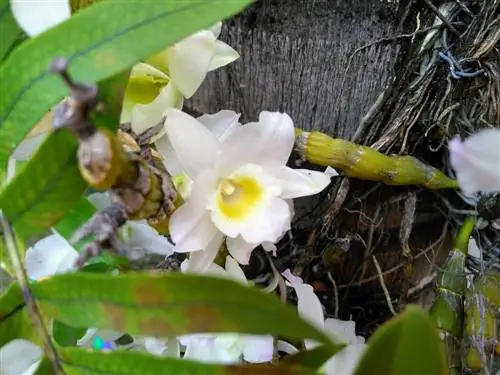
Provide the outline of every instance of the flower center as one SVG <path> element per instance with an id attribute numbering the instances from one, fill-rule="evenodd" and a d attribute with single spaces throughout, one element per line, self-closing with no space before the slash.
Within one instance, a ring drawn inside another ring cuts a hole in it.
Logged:
<path id="1" fill-rule="evenodd" d="M 256 179 L 249 176 L 237 176 L 235 177 L 226 178 L 219 183 L 217 199 L 217 205 L 220 211 L 227 219 L 237 221 L 243 220 L 249 216 L 258 205 L 264 195 L 264 188 L 258 183 Z"/>

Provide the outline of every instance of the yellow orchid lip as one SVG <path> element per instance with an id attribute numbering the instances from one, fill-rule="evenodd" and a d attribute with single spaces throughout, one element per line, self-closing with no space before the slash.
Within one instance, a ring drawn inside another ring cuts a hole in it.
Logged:
<path id="1" fill-rule="evenodd" d="M 263 200 L 264 194 L 264 188 L 256 179 L 251 176 L 234 176 L 223 179 L 218 186 L 216 203 L 219 210 L 226 219 L 233 221 L 243 221 L 250 216 Z"/>

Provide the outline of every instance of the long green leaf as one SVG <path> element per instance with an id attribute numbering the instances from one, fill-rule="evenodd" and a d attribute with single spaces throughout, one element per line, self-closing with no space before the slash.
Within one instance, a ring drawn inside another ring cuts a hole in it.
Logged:
<path id="1" fill-rule="evenodd" d="M 286 358 L 281 362 L 290 365 L 298 365 L 312 369 L 318 370 L 334 355 L 343 349 L 347 345 L 343 344 L 339 344 L 334 347 L 333 352 L 331 348 L 322 346 L 314 348 L 310 350 L 301 351 L 289 357 Z"/>
<path id="2" fill-rule="evenodd" d="M 75 327 L 93 327 L 135 334 L 153 335 L 162 337 L 200 332 L 229 332 L 255 334 L 270 334 L 296 339 L 311 338 L 331 347 L 332 343 L 327 336 L 300 318 L 294 308 L 283 304 L 275 297 L 254 288 L 245 286 L 230 280 L 204 276 L 173 273 L 130 273 L 117 276 L 86 273 L 57 275 L 32 285 L 31 290 L 45 314 Z"/>
<path id="3" fill-rule="evenodd" d="M 153 375 L 164 374 L 187 375 L 279 375 L 287 374 L 294 375 L 302 375 L 315 374 L 315 371 L 298 366 L 278 365 L 233 365 L 209 364 L 173 358 L 162 358 L 138 352 L 126 352 L 120 351 L 104 353 L 72 348 L 66 348 L 59 351 L 63 369 L 70 375 L 81 375 L 85 374 L 100 375 Z M 40 372 L 39 374 L 49 374 L 49 372 Z"/>
<path id="4" fill-rule="evenodd" d="M 10 285 L 0 297 L 0 347 L 12 340 L 18 338 L 23 338 L 34 342 L 38 342 L 36 333 L 33 328 L 31 322 L 21 291 L 17 283 L 11 283 Z"/>
<path id="5" fill-rule="evenodd" d="M 4 213 L 15 229 L 17 234 L 23 238 L 28 239 L 45 231 L 57 222 L 71 207 L 75 205 L 86 188 L 86 184 L 82 178 L 77 167 L 77 158 L 75 150 L 76 140 L 67 132 L 60 132 L 48 138 L 35 153 L 30 161 L 24 165 L 11 182 L 4 189 L 0 194 L 0 205 Z"/>
<path id="6" fill-rule="evenodd" d="M 14 19 L 10 7 L 10 0 L 0 0 L 0 61 L 4 59 L 7 55 L 11 49 L 15 42 L 22 34 L 21 30 Z"/>
<path id="7" fill-rule="evenodd" d="M 355 371 L 355 375 L 444 375 L 448 373 L 444 347 L 429 315 L 418 306 L 408 306 L 406 310 L 399 316 L 392 319 L 380 327 L 368 341 L 368 348 Z"/>
<path id="8" fill-rule="evenodd" d="M 0 68 L 0 79 L 3 95 L 0 96 L 0 176 L 5 173 L 7 162 L 10 154 L 47 110 L 67 93 L 67 89 L 59 78 L 47 71 L 50 61 L 57 56 L 64 56 L 70 60 L 70 71 L 76 80 L 87 82 L 98 81 L 108 78 L 163 49 L 203 27 L 207 27 L 219 20 L 229 17 L 251 2 L 250 0 L 203 0 L 186 2 L 174 0 L 129 0 L 125 3 L 121 1 L 110 0 L 98 3 L 82 10 L 60 25 L 27 41 L 14 51 Z"/>
<path id="9" fill-rule="evenodd" d="M 20 236 L 27 240 L 34 236 L 41 234 L 54 225 L 73 207 L 78 203 L 87 186 L 78 169 L 76 156 L 77 142 L 68 132 L 64 131 L 55 134 L 50 134 L 26 164 L 25 162 L 13 179 L 0 193 L 0 206 Z M 125 90 L 128 75 L 126 71 L 101 82 L 99 86 L 101 98 L 105 103 L 101 111 L 96 114 L 95 121 L 98 126 L 114 130 L 118 127 L 124 88 Z M 81 215 L 87 214 L 88 210 L 80 204 L 76 209 L 83 209 Z"/>

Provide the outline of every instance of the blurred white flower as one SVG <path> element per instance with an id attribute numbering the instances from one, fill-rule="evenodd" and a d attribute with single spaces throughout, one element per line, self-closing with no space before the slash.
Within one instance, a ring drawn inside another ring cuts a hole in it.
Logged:
<path id="1" fill-rule="evenodd" d="M 119 230 L 119 235 L 126 245 L 132 249 L 140 249 L 167 257 L 173 254 L 173 246 L 167 239 L 167 238 L 161 235 L 144 220 L 138 221 L 127 221 Z M 101 210 L 108 206 L 112 201 L 110 195 L 107 193 L 93 193 L 86 198 L 98 209 Z"/>
<path id="2" fill-rule="evenodd" d="M 322 367 L 320 372 L 329 375 L 352 375 L 358 362 L 366 348 L 365 339 L 355 334 L 355 322 L 328 318 L 324 320 L 323 308 L 311 285 L 303 283 L 302 279 L 295 276 L 287 268 L 282 274 L 287 281 L 287 285 L 293 287 L 296 293 L 298 301 L 297 306 L 299 314 L 301 317 L 322 330 L 336 342 L 343 341 L 348 345 L 345 348 L 330 358 Z M 319 344 L 311 340 L 305 340 L 305 345 L 306 349 L 311 349 Z"/>
<path id="3" fill-rule="evenodd" d="M 212 363 L 224 363 L 228 364 L 241 362 L 243 360 L 252 363 L 263 363 L 272 361 L 274 350 L 274 338 L 269 335 L 246 335 L 233 333 L 215 334 L 208 334 L 200 333 L 180 336 L 179 340 L 182 345 L 186 347 L 185 353 L 183 358 L 193 360 Z M 222 277 L 226 277 L 244 284 L 249 284 L 243 272 L 243 271 L 235 260 L 229 256 L 226 257 L 225 269 L 213 263 L 202 273 Z"/>
<path id="4" fill-rule="evenodd" d="M 0 375 L 33 375 L 37 369 L 41 360 L 44 351 L 41 348 L 29 341 L 24 339 L 14 339 L 0 348 Z"/>
<path id="5" fill-rule="evenodd" d="M 449 143 L 450 159 L 452 166 L 456 172 L 458 181 L 462 190 L 467 194 L 472 194 L 478 192 L 482 192 L 486 193 L 500 191 L 500 129 L 496 128 L 482 129 L 462 142 L 458 136 L 452 139 Z"/>
<path id="6" fill-rule="evenodd" d="M 71 16 L 70 0 L 10 0 L 11 10 L 14 18 L 20 27 L 31 37 L 33 37 L 61 23 Z"/>
<path id="7" fill-rule="evenodd" d="M 196 92 L 204 80 L 208 72 L 224 66 L 239 58 L 239 54 L 224 42 L 218 40 L 223 22 L 218 22 L 212 28 L 195 33 L 150 58 L 146 62 L 138 64 L 133 68 L 125 94 L 121 122 L 131 122 L 132 129 L 136 134 L 140 134 L 159 123 L 168 108 L 182 108 L 184 98 L 188 99 Z M 161 132 L 150 140 L 154 141 L 162 137 L 165 133 Z"/>
<path id="8" fill-rule="evenodd" d="M 25 260 L 25 265 L 28 278 L 32 280 L 39 280 L 51 276 L 55 274 L 64 273 L 75 269 L 74 265 L 79 253 L 71 246 L 67 240 L 58 234 L 52 234 L 38 241 L 26 251 Z"/>
<path id="9" fill-rule="evenodd" d="M 170 109 L 167 113 L 165 127 L 173 149 L 176 153 L 183 171 L 194 181 L 191 194 L 185 203 L 175 211 L 170 220 L 170 231 L 177 252 L 206 251 L 209 246 L 214 252 L 207 258 L 213 260 L 225 235 L 228 252 L 241 264 L 247 264 L 252 250 L 263 242 L 275 243 L 290 228 L 291 214 L 289 199 L 318 193 L 329 184 L 331 178 L 323 173 L 302 169 L 290 169 L 286 164 L 293 148 L 295 138 L 293 123 L 288 115 L 275 112 L 261 112 L 258 122 L 237 127 L 221 142 L 201 122 L 181 111 Z"/>

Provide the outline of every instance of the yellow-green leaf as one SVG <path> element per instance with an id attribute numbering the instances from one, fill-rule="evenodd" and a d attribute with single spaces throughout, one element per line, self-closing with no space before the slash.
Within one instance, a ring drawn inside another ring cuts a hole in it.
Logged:
<path id="1" fill-rule="evenodd" d="M 131 273 L 115 276 L 108 274 L 79 273 L 57 275 L 45 280 L 32 284 L 31 290 L 45 314 L 74 327 L 93 327 L 129 333 L 164 337 L 184 334 L 206 332 L 227 332 L 257 334 L 269 334 L 294 339 L 312 338 L 331 348 L 333 344 L 326 335 L 300 318 L 295 308 L 281 303 L 277 297 L 230 280 L 206 276 L 175 273 Z"/>

